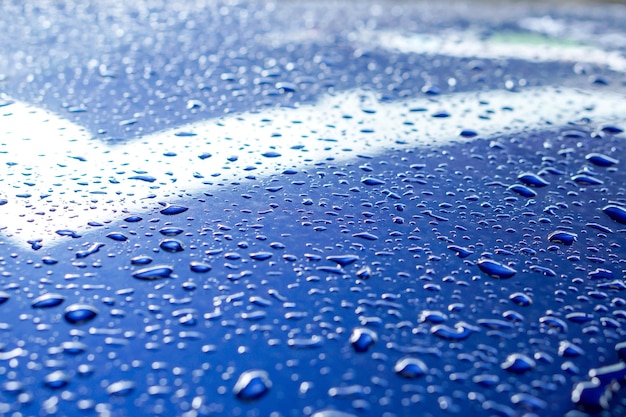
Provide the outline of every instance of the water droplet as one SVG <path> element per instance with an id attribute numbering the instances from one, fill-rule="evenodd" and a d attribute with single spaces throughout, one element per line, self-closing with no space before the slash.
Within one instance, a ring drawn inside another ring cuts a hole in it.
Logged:
<path id="1" fill-rule="evenodd" d="M 165 239 L 160 242 L 159 246 L 165 251 L 170 253 L 174 253 L 184 251 L 184 248 L 182 242 L 178 240 L 174 239 Z"/>
<path id="2" fill-rule="evenodd" d="M 517 271 L 512 268 L 490 259 L 485 258 L 478 260 L 478 266 L 481 271 L 492 277 L 500 279 L 505 279 L 513 277 Z"/>
<path id="3" fill-rule="evenodd" d="M 607 387 L 601 384 L 599 380 L 595 379 L 594 380 L 581 382 L 577 383 L 571 393 L 571 401 L 578 406 L 583 409 L 594 413 L 609 409 L 609 401 L 611 397 L 611 391 L 607 389 Z"/>
<path id="4" fill-rule="evenodd" d="M 432 327 L 431 326 L 430 333 L 442 339 L 447 340 L 464 340 L 468 338 L 472 333 L 478 330 L 475 326 L 472 326 L 464 322 L 459 322 L 453 328 L 447 325 L 443 324 L 439 324 Z"/>
<path id="5" fill-rule="evenodd" d="M 527 372 L 535 368 L 536 364 L 534 360 L 525 355 L 517 353 L 515 353 L 508 356 L 505 361 L 501 364 L 501 368 L 509 372 L 520 374 Z"/>
<path id="6" fill-rule="evenodd" d="M 506 189 L 513 191 L 518 194 L 524 197 L 530 198 L 538 196 L 537 195 L 537 193 L 533 190 L 523 185 L 518 184 L 514 184 Z"/>
<path id="7" fill-rule="evenodd" d="M 318 348 L 322 346 L 324 339 L 320 336 L 314 335 L 309 338 L 292 338 L 288 340 L 288 345 L 295 349 L 307 349 Z"/>
<path id="8" fill-rule="evenodd" d="M 107 234 L 106 237 L 115 241 L 125 241 L 129 238 L 127 236 L 122 233 L 118 232 L 111 232 Z"/>
<path id="9" fill-rule="evenodd" d="M 144 255 L 138 255 L 140 256 L 136 256 L 131 259 L 131 264 L 134 265 L 145 265 L 149 264 L 153 261 L 151 257 Z"/>
<path id="10" fill-rule="evenodd" d="M 385 181 L 376 178 L 368 177 L 363 179 L 362 178 L 361 182 L 366 185 L 371 186 L 381 185 L 385 184 Z"/>
<path id="11" fill-rule="evenodd" d="M 250 252 L 249 257 L 254 260 L 261 261 L 269 259 L 272 257 L 272 253 L 268 252 L 254 252 L 256 253 L 251 253 Z"/>
<path id="12" fill-rule="evenodd" d="M 608 167 L 617 164 L 619 161 L 613 158 L 603 154 L 597 153 L 591 153 L 587 154 L 585 158 L 594 165 L 604 167 Z"/>
<path id="13" fill-rule="evenodd" d="M 456 245 L 451 245 L 447 246 L 447 249 L 451 250 L 456 253 L 457 256 L 462 259 L 468 257 L 474 253 L 473 251 L 467 248 Z"/>
<path id="14" fill-rule="evenodd" d="M 184 230 L 178 227 L 174 227 L 170 226 L 168 227 L 164 227 L 159 230 L 160 233 L 165 236 L 176 236 L 182 233 L 183 233 Z"/>
<path id="15" fill-rule="evenodd" d="M 10 294 L 4 291 L 0 291 L 0 305 L 3 304 L 10 299 Z"/>
<path id="16" fill-rule="evenodd" d="M 626 209 L 623 207 L 615 205 L 607 205 L 602 209 L 604 213 L 608 215 L 611 219 L 621 224 L 626 224 Z"/>
<path id="17" fill-rule="evenodd" d="M 261 154 L 263 157 L 270 158 L 277 158 L 283 155 L 275 151 L 269 151 Z"/>
<path id="18" fill-rule="evenodd" d="M 31 308 L 49 308 L 57 306 L 63 303 L 65 299 L 64 295 L 53 293 L 46 293 L 36 298 L 32 301 Z"/>
<path id="19" fill-rule="evenodd" d="M 397 361 L 394 367 L 394 371 L 399 375 L 405 378 L 413 379 L 422 376 L 428 372 L 428 368 L 424 362 L 417 358 L 407 357 Z"/>
<path id="20" fill-rule="evenodd" d="M 368 232 L 361 232 L 351 235 L 354 237 L 355 237 L 370 241 L 373 241 L 378 239 L 378 236 Z"/>
<path id="21" fill-rule="evenodd" d="M 563 244 L 564 245 L 571 245 L 577 241 L 577 234 L 575 233 L 563 231 L 556 231 L 548 234 L 548 239 L 550 242 Z"/>
<path id="22" fill-rule="evenodd" d="M 87 345 L 81 342 L 77 341 L 68 341 L 61 344 L 61 348 L 63 349 L 63 353 L 71 355 L 77 355 L 83 353 L 87 350 Z"/>
<path id="23" fill-rule="evenodd" d="M 56 370 L 48 374 L 44 377 L 44 385 L 49 388 L 54 389 L 59 389 L 64 387 L 69 384 L 69 379 L 68 375 L 64 372 L 60 370 Z"/>
<path id="24" fill-rule="evenodd" d="M 524 307 L 530 306 L 531 305 L 533 301 L 531 297 L 526 294 L 519 292 L 515 292 L 509 296 L 509 299 L 515 304 Z"/>
<path id="25" fill-rule="evenodd" d="M 365 352 L 368 350 L 377 342 L 378 338 L 377 334 L 372 330 L 367 328 L 359 327 L 353 330 L 350 337 L 349 341 L 352 345 L 353 349 L 357 352 Z"/>
<path id="26" fill-rule="evenodd" d="M 172 204 L 167 206 L 159 212 L 164 215 L 176 215 L 184 212 L 188 210 L 188 207 Z"/>
<path id="27" fill-rule="evenodd" d="M 173 271 L 173 267 L 168 265 L 156 265 L 154 266 L 140 269 L 136 271 L 132 274 L 133 277 L 140 280 L 157 280 L 167 278 L 169 278 Z"/>
<path id="28" fill-rule="evenodd" d="M 69 306 L 65 309 L 64 317 L 66 321 L 72 324 L 83 324 L 88 322 L 95 318 L 98 314 L 98 310 L 94 307 L 90 305 L 77 303 L 79 304 L 73 304 Z"/>
<path id="29" fill-rule="evenodd" d="M 211 266 L 208 264 L 201 262 L 197 261 L 193 261 L 191 262 L 190 263 L 190 270 L 194 272 L 201 273 L 209 272 L 211 270 Z"/>
<path id="30" fill-rule="evenodd" d="M 584 185 L 601 185 L 605 183 L 601 180 L 591 176 L 589 175 L 579 174 L 571 177 L 572 180 L 579 184 Z"/>
<path id="31" fill-rule="evenodd" d="M 564 357 L 577 357 L 583 355 L 584 351 L 578 346 L 569 341 L 564 340 L 559 343 L 558 355 Z"/>
<path id="32" fill-rule="evenodd" d="M 124 396 L 128 395 L 134 391 L 135 385 L 134 381 L 125 380 L 121 380 L 110 384 L 106 389 L 108 395 L 115 396 Z"/>
<path id="33" fill-rule="evenodd" d="M 263 370 L 249 370 L 242 373 L 239 377 L 233 389 L 233 393 L 241 400 L 250 401 L 260 398 L 267 394 L 272 385 L 267 372 Z"/>
<path id="34" fill-rule="evenodd" d="M 549 185 L 549 183 L 538 175 L 531 173 L 523 173 L 518 176 L 518 179 L 524 184 L 528 186 L 539 188 L 544 187 Z"/>
<path id="35" fill-rule="evenodd" d="M 359 259 L 359 257 L 355 255 L 330 255 L 332 256 L 327 256 L 326 259 L 330 261 L 338 264 L 343 267 L 351 264 L 355 262 Z"/>

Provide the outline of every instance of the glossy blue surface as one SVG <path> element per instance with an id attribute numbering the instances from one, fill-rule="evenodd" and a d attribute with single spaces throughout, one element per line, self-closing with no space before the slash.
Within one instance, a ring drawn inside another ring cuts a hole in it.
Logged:
<path id="1" fill-rule="evenodd" d="M 560 8 L 525 4 L 386 2 L 332 4 L 307 2 L 54 2 L 34 6 L 15 1 L 0 4 L 0 164 L 0 414 L 10 416 L 377 416 L 429 416 L 469 414 L 479 416 L 585 415 L 620 416 L 626 415 L 624 347 L 626 340 L 626 196 L 625 192 L 626 8 L 602 5 Z"/>

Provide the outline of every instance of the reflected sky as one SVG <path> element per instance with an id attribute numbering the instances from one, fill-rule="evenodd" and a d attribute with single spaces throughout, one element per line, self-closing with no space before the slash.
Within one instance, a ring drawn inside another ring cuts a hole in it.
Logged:
<path id="1" fill-rule="evenodd" d="M 278 108 L 192 123 L 126 142 L 109 142 L 94 138 L 93 133 L 57 115 L 15 100 L 2 108 L 0 160 L 6 168 L 0 182 L 2 235 L 23 246 L 35 240 L 46 246 L 67 238 L 59 235 L 58 230 L 70 230 L 84 235 L 91 227 L 89 223 L 100 225 L 117 221 L 131 214 L 152 212 L 166 204 L 199 196 L 221 185 L 242 181 L 264 181 L 269 175 L 289 169 L 302 170 L 311 169 L 320 161 L 347 161 L 364 154 L 374 156 L 391 149 L 437 146 L 552 126 L 562 126 L 586 117 L 596 122 L 623 119 L 620 109 L 624 99 L 622 95 L 563 88 L 530 88 L 517 92 L 498 90 L 383 102 L 367 91 L 352 91 L 325 96 L 317 103 L 294 108 Z"/>

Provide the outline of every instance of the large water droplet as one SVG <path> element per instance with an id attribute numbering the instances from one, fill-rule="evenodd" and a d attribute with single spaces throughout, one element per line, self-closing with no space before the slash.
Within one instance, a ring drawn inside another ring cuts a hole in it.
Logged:
<path id="1" fill-rule="evenodd" d="M 48 308 L 57 306 L 61 304 L 65 299 L 64 295 L 53 293 L 46 293 L 34 299 L 30 305 L 34 308 Z"/>
<path id="2" fill-rule="evenodd" d="M 620 206 L 614 205 L 607 205 L 602 209 L 604 213 L 608 215 L 611 219 L 621 224 L 626 224 L 626 208 Z"/>
<path id="3" fill-rule="evenodd" d="M 407 357 L 397 361 L 394 367 L 394 371 L 399 375 L 405 378 L 413 379 L 422 376 L 428 372 L 428 368 L 424 362 L 417 358 Z"/>
<path id="4" fill-rule="evenodd" d="M 481 271 L 492 277 L 501 279 L 505 279 L 510 278 L 515 275 L 517 271 L 512 268 L 490 259 L 483 258 L 478 261 L 478 266 Z"/>
<path id="5" fill-rule="evenodd" d="M 140 269 L 136 271 L 132 274 L 133 277 L 140 280 L 157 280 L 167 278 L 171 275 L 173 271 L 173 267 L 168 265 L 156 265 L 154 266 Z"/>
<path id="6" fill-rule="evenodd" d="M 365 352 L 368 350 L 377 342 L 378 338 L 377 334 L 372 330 L 367 328 L 359 327 L 353 330 L 349 340 L 353 347 L 356 352 Z"/>
<path id="7" fill-rule="evenodd" d="M 501 364 L 501 368 L 509 372 L 515 373 L 519 374 L 527 372 L 535 368 L 536 364 L 534 360 L 527 356 L 519 353 L 515 353 L 508 356 L 505 361 Z"/>
<path id="8" fill-rule="evenodd" d="M 135 387 L 135 382 L 127 380 L 122 380 L 110 384 L 106 389 L 107 393 L 112 396 L 124 396 L 129 395 L 133 391 Z"/>
<path id="9" fill-rule="evenodd" d="M 90 305 L 77 303 L 69 306 L 65 309 L 64 317 L 66 321 L 72 324 L 83 324 L 88 322 L 95 318 L 98 314 L 98 310 L 94 307 Z"/>
<path id="10" fill-rule="evenodd" d="M 161 214 L 166 215 L 176 215 L 184 212 L 188 210 L 188 207 L 187 207 L 180 205 L 171 204 L 161 210 L 160 211 Z"/>
<path id="11" fill-rule="evenodd" d="M 272 385 L 267 372 L 263 370 L 249 370 L 242 373 L 239 377 L 233 389 L 233 393 L 240 399 L 247 401 L 255 400 L 267 394 Z"/>

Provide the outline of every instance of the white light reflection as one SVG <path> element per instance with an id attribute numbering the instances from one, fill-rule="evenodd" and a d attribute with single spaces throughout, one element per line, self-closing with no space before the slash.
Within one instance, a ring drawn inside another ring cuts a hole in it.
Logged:
<path id="1" fill-rule="evenodd" d="M 513 38 L 509 40 L 496 37 L 482 39 L 477 35 L 470 32 L 452 32 L 445 34 L 402 33 L 394 31 L 365 31 L 356 33 L 351 36 L 355 43 L 364 45 L 369 48 L 373 46 L 403 53 L 410 53 L 484 59 L 514 59 L 532 62 L 564 62 L 590 64 L 608 68 L 618 72 L 626 72 L 626 58 L 619 51 L 609 51 L 593 46 L 570 43 L 563 41 L 546 39 L 544 43 L 537 43 L 537 37 L 531 38 L 525 44 L 522 36 L 518 39 Z"/>
<path id="2" fill-rule="evenodd" d="M 120 144 L 109 144 L 94 138 L 90 132 L 57 115 L 17 101 L 0 109 L 0 199 L 6 199 L 6 204 L 0 206 L 0 234 L 14 244 L 27 245 L 28 240 L 41 239 L 44 246 L 49 246 L 62 239 L 55 231 L 67 229 L 83 234 L 89 232 L 88 222 L 116 222 L 132 213 L 148 213 L 159 207 L 158 202 L 184 201 L 211 191 L 217 184 L 242 179 L 251 173 L 260 180 L 286 168 L 305 168 L 331 157 L 337 162 L 353 159 L 359 154 L 377 155 L 393 148 L 445 145 L 463 139 L 458 136 L 461 129 L 473 129 L 482 137 L 544 127 L 549 123 L 558 126 L 585 116 L 597 121 L 622 117 L 623 96 L 591 93 L 572 89 L 544 88 L 524 90 L 518 93 L 498 90 L 478 93 L 467 93 L 390 102 L 378 102 L 370 92 L 354 91 L 325 97 L 317 103 L 295 108 L 268 109 L 260 113 L 246 113 L 186 125 Z M 450 114 L 447 118 L 432 117 L 441 110 Z M 270 151 L 281 155 L 273 157 L 261 156 Z"/>

